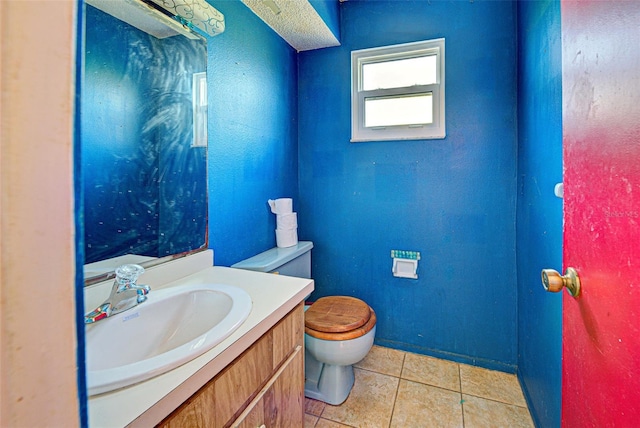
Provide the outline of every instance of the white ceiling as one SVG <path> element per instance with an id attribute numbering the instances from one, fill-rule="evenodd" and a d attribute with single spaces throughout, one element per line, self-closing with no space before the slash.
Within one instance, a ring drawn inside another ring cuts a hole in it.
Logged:
<path id="1" fill-rule="evenodd" d="M 340 43 L 310 3 L 306 0 L 241 0 L 249 8 L 297 51 L 303 51 L 341 45 Z"/>

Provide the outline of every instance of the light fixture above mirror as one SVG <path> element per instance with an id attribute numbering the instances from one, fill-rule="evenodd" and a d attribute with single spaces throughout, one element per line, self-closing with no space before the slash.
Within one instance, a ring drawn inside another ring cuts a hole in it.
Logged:
<path id="1" fill-rule="evenodd" d="M 86 3 L 160 39 L 172 36 L 179 33 L 189 38 L 197 37 L 190 29 L 197 28 L 207 35 L 215 36 L 225 31 L 225 22 L 224 15 L 204 0 L 150 0 L 146 1 L 140 0 L 86 0 Z"/>

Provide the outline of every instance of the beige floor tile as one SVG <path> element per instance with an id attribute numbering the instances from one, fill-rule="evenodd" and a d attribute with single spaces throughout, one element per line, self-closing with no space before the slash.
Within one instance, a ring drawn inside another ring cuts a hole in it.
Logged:
<path id="1" fill-rule="evenodd" d="M 401 372 L 405 354 L 405 352 L 388 348 L 377 346 L 374 345 L 366 357 L 362 360 L 353 366 L 356 367 L 394 376 L 399 377 Z"/>
<path id="2" fill-rule="evenodd" d="M 321 416 L 326 404 L 324 402 L 309 398 L 305 396 L 305 413 L 317 416 Z"/>
<path id="3" fill-rule="evenodd" d="M 460 392 L 460 381 L 459 368 L 457 363 L 435 358 L 411 353 L 407 353 L 405 357 L 401 378 L 431 385 L 455 391 Z"/>
<path id="4" fill-rule="evenodd" d="M 490 399 L 510 404 L 526 407 L 526 403 L 516 375 L 472 366 L 464 364 L 460 364 L 460 370 L 462 393 Z"/>
<path id="5" fill-rule="evenodd" d="M 304 418 L 304 428 L 311 428 L 315 427 L 317 422 L 319 418 L 316 416 L 308 414 L 305 413 Z"/>
<path id="6" fill-rule="evenodd" d="M 390 426 L 399 428 L 410 427 L 448 428 L 463 427 L 461 393 L 401 379 L 392 419 Z"/>
<path id="7" fill-rule="evenodd" d="M 464 424 L 465 428 L 484 428 L 488 427 L 497 428 L 535 428 L 527 408 L 503 403 L 463 394 Z"/>
<path id="8" fill-rule="evenodd" d="M 350 426 L 346 425 L 336 422 L 325 419 L 320 418 L 317 423 L 315 427 L 316 428 L 350 428 Z"/>
<path id="9" fill-rule="evenodd" d="M 356 427 L 388 427 L 390 422 L 399 379 L 395 377 L 355 368 L 355 383 L 347 400 L 339 406 L 326 405 L 321 418 Z"/>

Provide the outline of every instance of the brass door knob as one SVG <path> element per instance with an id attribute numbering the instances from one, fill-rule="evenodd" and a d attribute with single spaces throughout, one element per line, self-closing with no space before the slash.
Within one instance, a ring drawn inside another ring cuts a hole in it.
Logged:
<path id="1" fill-rule="evenodd" d="M 553 292 L 558 292 L 562 290 L 562 288 L 566 288 L 570 295 L 574 297 L 579 297 L 581 290 L 581 284 L 577 272 L 574 268 L 568 267 L 564 276 L 552 269 L 543 269 L 541 273 L 542 283 L 546 291 Z"/>

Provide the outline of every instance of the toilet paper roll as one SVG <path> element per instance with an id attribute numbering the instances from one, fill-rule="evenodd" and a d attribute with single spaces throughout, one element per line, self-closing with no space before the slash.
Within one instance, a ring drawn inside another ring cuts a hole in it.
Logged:
<path id="1" fill-rule="evenodd" d="M 296 245 L 298 242 L 297 228 L 293 229 L 276 229 L 276 241 L 277 247 L 282 248 L 290 247 Z"/>
<path id="2" fill-rule="evenodd" d="M 276 218 L 277 222 L 277 229 L 292 229 L 297 228 L 297 213 L 293 212 L 294 213 L 282 214 L 277 214 Z"/>
<path id="3" fill-rule="evenodd" d="M 292 198 L 280 198 L 275 200 L 268 199 L 268 203 L 270 206 L 272 213 L 277 214 L 285 214 L 292 213 Z"/>

